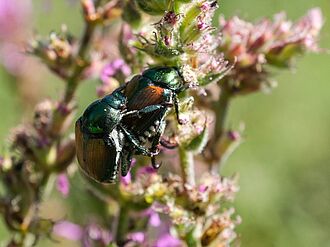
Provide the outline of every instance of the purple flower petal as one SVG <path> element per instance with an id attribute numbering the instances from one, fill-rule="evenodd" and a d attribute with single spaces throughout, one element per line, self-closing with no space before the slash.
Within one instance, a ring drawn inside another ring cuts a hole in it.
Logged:
<path id="1" fill-rule="evenodd" d="M 156 227 L 160 226 L 161 222 L 160 218 L 158 213 L 152 210 L 151 214 L 150 212 L 149 224 L 154 227 Z"/>
<path id="2" fill-rule="evenodd" d="M 125 186 L 129 185 L 131 182 L 131 175 L 129 171 L 126 176 L 121 176 L 120 179 L 121 184 L 123 184 Z"/>
<path id="3" fill-rule="evenodd" d="M 118 72 L 122 72 L 124 75 L 128 76 L 131 72 L 131 70 L 129 66 L 121 59 L 117 59 L 113 61 L 104 66 L 104 67 L 102 70 L 100 77 L 103 83 L 107 84 L 108 82 L 109 84 L 109 77 L 111 77 L 115 76 Z"/>
<path id="4" fill-rule="evenodd" d="M 201 186 L 200 184 L 198 188 L 199 192 L 206 192 L 208 188 L 208 186 L 203 184 L 201 184 Z"/>
<path id="5" fill-rule="evenodd" d="M 237 131 L 229 131 L 228 134 L 228 136 L 231 140 L 236 141 L 240 140 L 241 138 L 241 136 L 239 132 Z"/>
<path id="6" fill-rule="evenodd" d="M 131 73 L 131 69 L 127 64 L 123 64 L 121 68 L 122 73 L 126 76 L 129 76 Z"/>
<path id="7" fill-rule="evenodd" d="M 143 243 L 145 239 L 145 234 L 142 232 L 136 232 L 134 233 L 130 233 L 127 238 L 132 241 L 139 243 Z"/>
<path id="8" fill-rule="evenodd" d="M 146 174 L 152 174 L 157 173 L 157 170 L 155 169 L 151 166 L 145 166 L 140 168 L 139 168 L 137 172 L 137 176 L 145 175 Z"/>
<path id="9" fill-rule="evenodd" d="M 57 223 L 56 223 L 53 228 L 53 232 L 54 234 L 67 239 L 76 241 L 81 239 L 83 234 L 83 229 L 78 225 L 68 221 L 61 221 Z"/>
<path id="10" fill-rule="evenodd" d="M 67 197 L 69 193 L 70 189 L 70 184 L 67 175 L 64 173 L 58 175 L 56 183 L 57 190 L 65 197 Z"/>
<path id="11" fill-rule="evenodd" d="M 114 70 L 118 70 L 119 69 L 124 65 L 124 61 L 121 59 L 118 59 L 114 60 L 111 64 L 111 65 Z"/>
<path id="12" fill-rule="evenodd" d="M 170 234 L 168 233 L 164 233 L 166 234 L 161 235 L 154 245 L 152 246 L 155 247 L 181 247 L 182 245 L 181 241 L 178 239 L 174 237 Z"/>

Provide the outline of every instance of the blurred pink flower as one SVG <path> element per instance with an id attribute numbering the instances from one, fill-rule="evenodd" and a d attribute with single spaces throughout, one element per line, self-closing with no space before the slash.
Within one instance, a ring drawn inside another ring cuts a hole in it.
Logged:
<path id="1" fill-rule="evenodd" d="M 22 32 L 25 33 L 26 31 L 26 27 L 30 22 L 32 5 L 30 0 L 1 0 L 0 3 L 0 41 L 5 40 L 17 39 L 16 35 L 20 36 Z"/>
<path id="2" fill-rule="evenodd" d="M 0 3 L 0 61 L 6 68 L 9 72 L 13 74 L 17 74 L 21 72 L 22 67 L 24 66 L 23 43 L 26 39 L 30 30 L 31 16 L 32 5 L 30 0 L 1 0 Z"/>
<path id="3" fill-rule="evenodd" d="M 87 247 L 95 246 L 94 244 L 98 243 L 102 246 L 107 246 L 112 240 L 112 236 L 110 232 L 100 227 L 99 225 L 92 223 L 84 227 L 81 226 L 68 221 L 59 221 L 54 225 L 53 229 L 53 233 L 58 236 L 71 240 L 76 241 L 82 241 L 82 246 Z"/>
<path id="4" fill-rule="evenodd" d="M 240 140 L 242 137 L 241 138 L 241 133 L 238 131 L 231 130 L 230 132 L 229 130 L 227 134 L 228 136 L 231 140 L 236 141 Z"/>
<path id="5" fill-rule="evenodd" d="M 220 24 L 222 27 L 220 40 L 221 44 L 219 48 L 225 53 L 226 59 L 233 60 L 235 56 L 237 59 L 237 65 L 244 67 L 256 64 L 257 63 L 262 64 L 266 62 L 265 57 L 269 54 L 278 54 L 290 45 L 295 46 L 299 49 L 317 51 L 317 42 L 318 36 L 323 24 L 323 19 L 321 11 L 318 7 L 313 9 L 309 10 L 307 14 L 295 23 L 288 20 L 284 12 L 279 13 L 274 16 L 273 21 L 269 19 L 264 19 L 256 24 L 248 22 L 236 17 L 226 20 L 223 18 L 220 19 Z M 286 58 L 290 59 L 291 57 Z"/>
<path id="6" fill-rule="evenodd" d="M 69 194 L 70 188 L 70 184 L 67 175 L 64 173 L 58 175 L 56 183 L 57 190 L 64 196 L 62 197 L 67 197 Z"/>
<path id="7" fill-rule="evenodd" d="M 182 246 L 182 244 L 180 240 L 174 237 L 169 233 L 164 233 L 164 234 L 160 236 L 153 246 L 154 247 L 178 247 Z"/>
<path id="8" fill-rule="evenodd" d="M 159 215 L 156 211 L 151 208 L 148 209 L 143 212 L 142 212 L 141 216 L 145 217 L 149 217 L 149 222 L 148 222 L 150 226 L 155 227 L 157 227 L 161 225 L 161 221 Z"/>
<path id="9" fill-rule="evenodd" d="M 127 238 L 129 238 L 127 239 L 137 243 L 143 243 L 145 240 L 145 233 L 141 232 L 136 232 L 128 234 Z"/>
<path id="10" fill-rule="evenodd" d="M 114 77 L 116 74 L 121 72 L 122 74 L 126 76 L 130 75 L 131 71 L 130 67 L 121 59 L 117 59 L 113 61 L 104 66 L 103 70 L 102 70 L 100 78 L 101 78 L 102 82 L 106 83 L 108 81 L 109 77 Z"/>
<path id="11" fill-rule="evenodd" d="M 112 240 L 112 235 L 109 231 L 102 228 L 98 225 L 93 223 L 88 225 L 85 228 L 84 233 L 82 237 L 82 243 L 83 247 L 103 246 L 108 246 L 108 245 Z"/>
<path id="12" fill-rule="evenodd" d="M 125 186 L 131 183 L 131 175 L 129 171 L 128 174 L 125 176 L 120 176 L 120 180 L 121 184 L 123 184 Z"/>
<path id="13" fill-rule="evenodd" d="M 131 74 L 131 70 L 129 66 L 121 59 L 115 59 L 115 60 L 109 63 L 104 66 L 101 72 L 100 78 L 102 82 L 101 86 L 97 88 L 97 93 L 99 97 L 101 97 L 112 92 L 115 88 L 119 86 L 117 81 L 115 80 L 125 78 Z"/>
<path id="14" fill-rule="evenodd" d="M 147 165 L 149 166 L 144 166 L 138 169 L 136 174 L 137 176 L 137 177 L 146 175 L 155 174 L 157 173 L 157 170 L 152 167 L 153 166 Z"/>
<path id="15" fill-rule="evenodd" d="M 67 239 L 76 241 L 81 239 L 83 235 L 83 231 L 82 227 L 78 225 L 68 221 L 60 221 L 56 223 L 53 228 L 53 233 L 56 235 Z"/>
<path id="16" fill-rule="evenodd" d="M 25 61 L 25 56 L 23 53 L 23 49 L 20 45 L 13 43 L 9 43 L 11 42 L 5 43 L 5 42 L 1 44 L 1 40 L 0 43 L 0 61 L 10 73 L 15 74 L 21 73 L 20 72 Z"/>
<path id="17" fill-rule="evenodd" d="M 227 20 L 221 17 L 220 22 L 221 29 L 218 36 L 218 51 L 224 54 L 224 58 L 234 64 L 234 68 L 230 71 L 229 76 L 234 82 L 231 89 L 233 92 L 244 94 L 261 90 L 268 90 L 275 85 L 269 78 L 269 74 L 266 65 L 270 65 L 282 68 L 290 67 L 298 55 L 307 51 L 317 52 L 320 50 L 318 46 L 319 36 L 323 23 L 323 19 L 321 11 L 318 7 L 308 11 L 306 15 L 299 20 L 295 22 L 288 20 L 286 14 L 283 12 L 274 15 L 273 20 L 266 18 L 256 23 L 247 22 L 235 16 Z"/>

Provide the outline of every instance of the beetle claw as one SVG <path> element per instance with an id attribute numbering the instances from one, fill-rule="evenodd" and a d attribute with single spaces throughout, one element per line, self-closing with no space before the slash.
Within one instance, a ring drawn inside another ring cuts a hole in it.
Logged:
<path id="1" fill-rule="evenodd" d="M 157 163 L 156 160 L 155 156 L 153 156 L 151 157 L 152 167 L 155 169 L 159 169 L 161 167 L 162 163 L 161 161 L 161 163 Z"/>

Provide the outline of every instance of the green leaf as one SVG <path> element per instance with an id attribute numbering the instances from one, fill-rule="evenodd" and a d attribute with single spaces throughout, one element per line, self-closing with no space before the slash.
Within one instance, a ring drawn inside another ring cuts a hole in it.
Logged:
<path id="1" fill-rule="evenodd" d="M 195 153 L 196 154 L 201 153 L 207 143 L 208 137 L 208 130 L 206 122 L 205 123 L 203 131 L 202 131 L 199 135 L 192 139 L 190 143 L 184 146 L 187 151 L 191 151 Z"/>

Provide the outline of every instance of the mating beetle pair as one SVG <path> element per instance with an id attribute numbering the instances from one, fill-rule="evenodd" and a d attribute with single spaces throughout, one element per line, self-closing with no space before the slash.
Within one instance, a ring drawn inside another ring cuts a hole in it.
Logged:
<path id="1" fill-rule="evenodd" d="M 111 94 L 90 104 L 81 117 L 76 121 L 76 144 L 78 161 L 80 166 L 85 173 L 96 181 L 106 183 L 114 182 L 117 178 L 119 170 L 121 168 L 121 175 L 126 176 L 130 167 L 132 155 L 139 154 L 152 157 L 152 164 L 156 169 L 160 166 L 155 162 L 155 157 L 158 153 L 158 146 L 160 142 L 164 147 L 172 148 L 160 140 L 165 128 L 165 116 L 169 109 L 174 105 L 178 121 L 178 105 L 177 94 L 184 89 L 184 81 L 177 68 L 171 67 L 156 67 L 144 71 L 142 75 L 138 75 L 121 87 L 117 89 Z M 149 147 L 145 146 L 149 143 Z"/>

